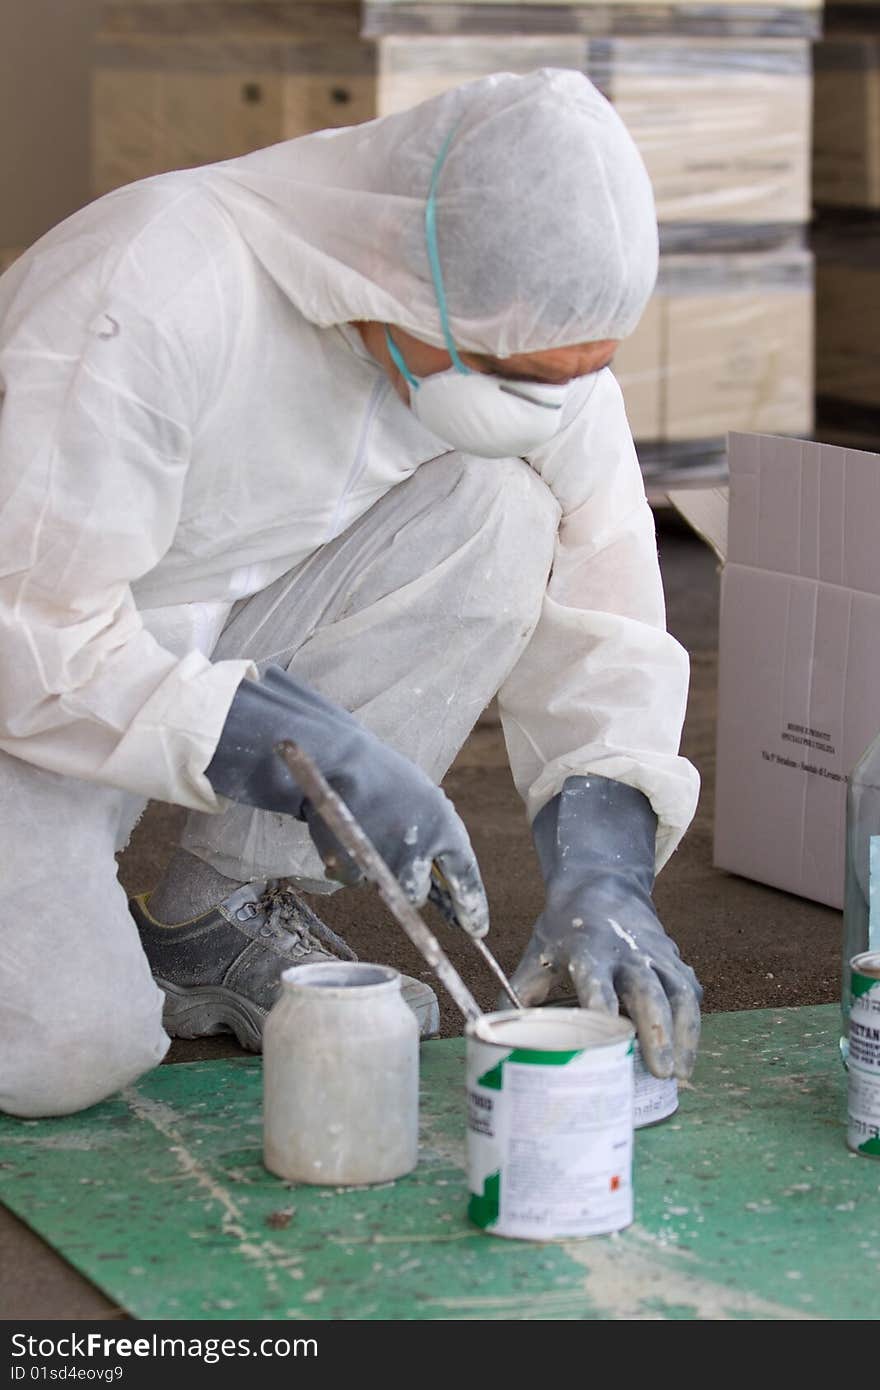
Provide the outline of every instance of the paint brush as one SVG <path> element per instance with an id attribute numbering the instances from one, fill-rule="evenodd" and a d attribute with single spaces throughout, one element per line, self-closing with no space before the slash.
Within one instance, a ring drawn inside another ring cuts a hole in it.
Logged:
<path id="1" fill-rule="evenodd" d="M 436 862 L 432 867 L 429 900 L 435 904 L 449 923 L 460 930 L 464 930 L 458 920 L 447 882 Z M 471 936 L 466 932 L 490 969 L 506 995 L 516 1008 L 521 1010 L 524 1006 L 499 963 L 487 946 L 484 939 Z"/>
<path id="2" fill-rule="evenodd" d="M 288 740 L 275 746 L 299 787 L 306 793 L 314 812 L 318 814 L 367 879 L 375 884 L 385 904 L 451 996 L 467 1021 L 482 1017 L 482 1011 L 435 937 L 408 899 L 391 871 L 346 805 L 330 786 L 312 760 L 298 745 Z"/>

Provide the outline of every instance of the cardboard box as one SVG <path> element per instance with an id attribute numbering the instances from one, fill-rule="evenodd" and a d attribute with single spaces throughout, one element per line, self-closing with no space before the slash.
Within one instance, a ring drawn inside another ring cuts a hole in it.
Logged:
<path id="1" fill-rule="evenodd" d="M 825 39 L 814 47 L 815 94 L 813 144 L 813 199 L 818 206 L 842 206 L 880 210 L 880 35 L 852 35 Z"/>
<path id="2" fill-rule="evenodd" d="M 730 494 L 726 564 L 722 576 L 714 863 L 719 867 L 837 908 L 843 903 L 846 787 L 849 774 L 880 727 L 880 551 L 876 539 L 876 519 L 880 512 L 880 456 L 829 445 L 764 436 L 734 434 L 729 438 Z"/>
<path id="3" fill-rule="evenodd" d="M 167 171 L 231 158 L 308 132 L 366 121 L 375 115 L 375 53 L 357 38 L 324 43 L 278 36 L 242 37 L 216 32 L 209 35 L 103 35 L 98 43 L 93 85 L 92 185 L 95 197 L 131 181 Z"/>

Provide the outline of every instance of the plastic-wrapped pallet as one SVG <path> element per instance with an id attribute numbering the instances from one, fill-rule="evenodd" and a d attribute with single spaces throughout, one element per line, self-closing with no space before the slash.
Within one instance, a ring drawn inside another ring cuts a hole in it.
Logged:
<path id="1" fill-rule="evenodd" d="M 801 40 L 769 40 L 748 45 L 713 39 L 587 40 L 577 36 L 486 38 L 387 38 L 364 44 L 354 36 L 318 41 L 282 31 L 284 6 L 262 5 L 249 28 L 213 27 L 203 34 L 169 32 L 170 0 L 142 6 L 108 5 L 99 45 L 94 98 L 94 192 L 165 170 L 223 159 L 315 129 L 355 122 L 404 108 L 460 82 L 500 70 L 526 72 L 545 65 L 583 69 L 615 103 L 641 149 L 654 184 L 664 246 L 673 249 L 776 244 L 798 232 L 809 215 L 810 46 Z M 163 19 L 152 31 L 124 29 L 122 20 L 136 21 L 142 26 Z"/>
<path id="2" fill-rule="evenodd" d="M 582 39 L 576 36 L 544 37 L 471 38 L 451 35 L 443 38 L 393 37 L 377 40 L 377 115 L 397 111 L 459 83 L 497 71 L 526 72 L 545 65 L 584 70 L 616 106 L 641 151 L 653 182 L 664 248 L 676 249 L 773 245 L 800 234 L 809 214 L 811 76 L 810 45 L 800 40 L 770 40 L 748 44 L 714 39 Z"/>
<path id="3" fill-rule="evenodd" d="M 815 98 L 813 144 L 813 196 L 817 205 L 880 209 L 880 22 L 878 18 L 878 34 L 832 36 L 815 46 Z"/>
<path id="4" fill-rule="evenodd" d="M 635 333 L 617 349 L 614 368 L 623 389 L 629 421 L 638 443 L 641 466 L 647 479 L 659 477 L 670 483 L 680 476 L 717 476 L 723 473 L 727 431 L 809 435 L 813 426 L 813 271 L 811 254 L 799 249 L 737 254 L 663 255 L 657 289 Z"/>
<path id="5" fill-rule="evenodd" d="M 375 115 L 375 53 L 359 34 L 361 9 L 356 0 L 323 0 L 319 3 L 292 3 L 288 0 L 203 0 L 199 3 L 171 0 L 103 0 L 96 41 L 93 101 L 92 185 L 95 195 L 155 173 L 229 158 L 317 129 L 358 123 Z"/>
<path id="6" fill-rule="evenodd" d="M 816 257 L 817 336 L 816 355 L 817 409 L 824 439 L 859 438 L 864 448 L 880 440 L 880 219 L 867 217 L 863 221 L 823 219 L 813 237 Z"/>
<path id="7" fill-rule="evenodd" d="M 451 34 L 578 33 L 592 35 L 625 34 L 689 34 L 746 37 L 816 36 L 821 30 L 822 0 L 781 0 L 777 3 L 755 0 L 727 0 L 714 4 L 678 3 L 662 0 L 562 0 L 500 0 L 364 0 L 364 33 L 376 37 L 393 33 L 416 34 Z"/>

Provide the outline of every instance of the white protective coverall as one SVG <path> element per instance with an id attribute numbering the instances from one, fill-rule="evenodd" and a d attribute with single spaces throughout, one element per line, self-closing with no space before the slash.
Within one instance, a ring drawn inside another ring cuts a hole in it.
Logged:
<path id="1" fill-rule="evenodd" d="M 484 79 L 368 125 L 313 134 L 230 162 L 153 178 L 103 197 L 48 234 L 0 279 L 0 739 L 7 825 L 26 814 L 15 766 L 128 792 L 138 809 L 152 797 L 211 814 L 224 808 L 204 776 L 236 687 L 252 668 L 248 658 L 209 660 L 234 604 L 300 567 L 422 465 L 448 451 L 404 406 L 347 324 L 366 319 L 400 326 L 428 343 L 444 344 L 423 236 L 425 199 L 439 144 L 455 130 L 437 190 L 438 241 L 454 339 L 459 348 L 501 356 L 626 335 L 640 317 L 657 272 L 656 228 L 647 176 L 613 109 L 579 73 L 546 72 Z M 662 867 L 693 817 L 697 772 L 677 754 L 689 678 L 686 654 L 667 633 L 653 527 L 618 385 L 607 368 L 572 384 L 559 433 L 526 461 L 553 496 L 560 517 L 553 569 L 531 639 L 498 694 L 514 779 L 532 818 L 571 774 L 596 773 L 644 791 L 658 816 L 657 864 Z M 241 876 L 320 874 L 287 819 L 234 807 L 267 825 L 259 862 L 241 863 Z M 47 902 L 34 913 L 57 914 L 50 879 L 59 856 L 81 855 L 75 824 L 51 825 L 34 811 L 30 832 L 45 864 Z M 0 970 L 22 968 L 21 916 L 0 924 Z M 391 598 L 390 639 L 406 644 L 424 636 L 395 630 Z M 401 690 L 401 711 L 411 715 L 412 691 Z"/>

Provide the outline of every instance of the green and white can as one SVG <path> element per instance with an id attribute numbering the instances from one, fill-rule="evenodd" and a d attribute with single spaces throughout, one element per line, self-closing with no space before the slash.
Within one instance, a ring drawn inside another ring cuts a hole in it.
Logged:
<path id="1" fill-rule="evenodd" d="M 467 1050 L 469 1218 L 486 1232 L 507 1237 L 543 1240 L 616 1232 L 632 1222 L 633 1074 L 634 1029 L 627 1020 L 581 1009 L 527 1009 L 487 1014 L 467 1025 Z"/>
<path id="2" fill-rule="evenodd" d="M 847 1138 L 848 1147 L 858 1154 L 880 1158 L 880 951 L 868 951 L 855 956 L 851 961 L 848 1072 L 848 1115 Z"/>

